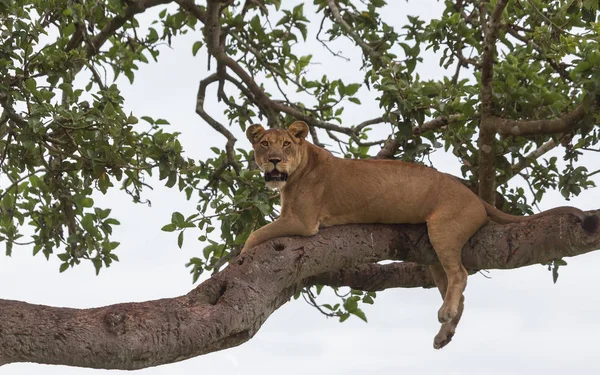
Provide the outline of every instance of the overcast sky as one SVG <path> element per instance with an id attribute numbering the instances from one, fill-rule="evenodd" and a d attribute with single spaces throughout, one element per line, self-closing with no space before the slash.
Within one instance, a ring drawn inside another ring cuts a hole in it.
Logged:
<path id="1" fill-rule="evenodd" d="M 304 374 L 309 372 L 338 374 L 391 373 L 425 374 L 436 373 L 459 374 L 553 374 L 598 372 L 597 339 L 600 335 L 600 294 L 597 290 L 600 280 L 600 254 L 594 253 L 567 260 L 569 265 L 560 269 L 559 281 L 554 286 L 550 272 L 540 265 L 509 271 L 491 271 L 491 280 L 478 275 L 469 278 L 464 315 L 453 342 L 441 351 L 432 349 L 433 338 L 439 328 L 436 318 L 441 299 L 437 290 L 389 290 L 378 294 L 375 305 L 364 307 L 369 323 L 352 318 L 341 325 L 336 319 L 327 319 L 300 300 L 286 304 L 272 315 L 253 339 L 239 347 L 176 363 L 138 371 L 142 375 L 173 374 Z M 0 257 L 0 298 L 21 300 L 33 303 L 83 308 L 130 301 L 142 301 L 185 294 L 192 288 L 191 278 L 184 264 L 192 257 L 201 254 L 202 245 L 188 238 L 181 251 L 176 247 L 176 235 L 159 231 L 175 209 L 189 215 L 195 211 L 195 201 L 187 202 L 182 195 L 156 184 L 154 190 L 145 192 L 153 207 L 132 204 L 125 194 L 118 192 L 96 197 L 96 205 L 113 208 L 113 214 L 123 224 L 115 230 L 114 239 L 121 242 L 118 252 L 121 261 L 96 276 L 90 264 L 58 274 L 59 262 L 54 258 L 47 262 L 42 256 L 32 257 L 30 248 L 14 248 L 12 257 Z M 198 80 L 208 75 L 206 55 L 201 53 L 195 59 L 191 53 L 192 44 L 202 36 L 198 32 L 175 39 L 172 49 L 163 49 L 159 63 L 141 66 L 133 86 L 121 81 L 127 109 L 139 116 L 146 115 L 169 119 L 173 129 L 182 132 L 182 142 L 187 154 L 198 158 L 210 155 L 209 146 L 224 146 L 224 138 L 208 127 L 194 112 Z M 360 81 L 360 50 L 343 50 L 352 62 L 332 58 L 318 43 L 313 42 L 304 49 L 314 54 L 312 72 L 317 76 L 325 72 L 331 77 Z M 440 15 L 442 4 L 431 0 L 393 2 L 383 14 L 387 22 L 400 28 L 407 15 L 419 15 L 426 19 Z M 109 371 L 29 364 L 12 364 L 1 368 L 2 375 L 103 374 Z M 380 114 L 375 97 L 362 89 L 362 106 L 348 106 L 343 116 L 348 126 Z M 454 156 L 437 152 L 432 158 L 437 169 L 460 176 L 459 165 Z M 587 190 L 568 203 L 583 209 L 598 208 L 600 189 Z M 427 55 L 431 61 L 418 69 L 422 77 L 434 78 L 454 74 L 438 67 L 438 58 Z M 560 193 L 547 193 L 542 209 L 566 204 Z M 597 155 L 587 155 L 581 159 L 591 171 L 600 167 Z M 219 105 L 210 102 L 207 106 L 217 117 L 223 118 Z M 250 147 L 238 129 L 239 147 Z M 145 16 L 146 21 L 157 15 L 156 11 Z M 285 6 L 292 6 L 297 2 L 285 1 Z M 341 49 L 352 45 L 340 43 Z"/>

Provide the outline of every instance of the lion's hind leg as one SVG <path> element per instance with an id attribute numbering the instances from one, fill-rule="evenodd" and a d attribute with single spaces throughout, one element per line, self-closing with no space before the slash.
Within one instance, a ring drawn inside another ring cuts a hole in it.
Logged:
<path id="1" fill-rule="evenodd" d="M 460 300 L 457 313 L 451 321 L 442 324 L 440 329 L 434 339 L 434 349 L 440 349 L 447 345 L 452 339 L 455 333 L 456 328 L 461 318 L 464 307 L 464 295 Z M 441 294 L 443 300 L 447 291 L 447 285 L 448 281 L 446 273 L 440 264 L 430 265 L 430 270 L 434 278 L 437 287 Z"/>
<path id="2" fill-rule="evenodd" d="M 441 265 L 447 276 L 447 288 L 442 305 L 438 312 L 438 320 L 442 323 L 448 323 L 458 315 L 459 307 L 467 281 L 468 274 L 461 261 L 462 248 L 469 239 L 487 220 L 486 210 L 481 204 L 467 205 L 456 201 L 437 208 L 427 220 L 428 232 L 431 243 L 435 250 Z"/>

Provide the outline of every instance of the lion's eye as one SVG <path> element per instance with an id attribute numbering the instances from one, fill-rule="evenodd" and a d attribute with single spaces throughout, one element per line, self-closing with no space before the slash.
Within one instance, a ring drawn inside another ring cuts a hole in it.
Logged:
<path id="1" fill-rule="evenodd" d="M 289 147 L 291 143 L 288 141 L 284 141 L 283 144 L 284 147 Z"/>
<path id="2" fill-rule="evenodd" d="M 268 141 L 263 141 L 262 143 L 261 141 L 261 145 L 266 148 L 267 148 L 269 144 Z"/>

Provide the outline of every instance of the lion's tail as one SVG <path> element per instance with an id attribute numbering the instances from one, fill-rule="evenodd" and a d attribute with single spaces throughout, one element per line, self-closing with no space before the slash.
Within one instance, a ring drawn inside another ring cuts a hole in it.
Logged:
<path id="1" fill-rule="evenodd" d="M 537 214 L 526 216 L 518 216 L 505 213 L 497 209 L 488 203 L 482 200 L 488 215 L 493 221 L 502 224 L 504 224 L 527 221 L 544 216 L 558 214 L 563 214 L 567 213 L 576 216 L 581 222 L 582 227 L 586 232 L 594 233 L 600 229 L 600 217 L 595 215 L 588 215 L 581 210 L 574 207 L 564 206 L 551 209 Z"/>

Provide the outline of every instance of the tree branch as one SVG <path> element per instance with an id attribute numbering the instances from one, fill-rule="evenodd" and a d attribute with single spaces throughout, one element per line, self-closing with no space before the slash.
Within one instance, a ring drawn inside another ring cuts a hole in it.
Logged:
<path id="1" fill-rule="evenodd" d="M 433 130 L 446 127 L 446 126 L 454 124 L 464 117 L 460 114 L 454 114 L 447 116 L 439 116 L 434 119 L 430 121 L 424 122 L 420 127 L 416 127 L 413 131 L 413 134 L 418 135 L 430 130 Z"/>
<path id="2" fill-rule="evenodd" d="M 496 42 L 503 12 L 507 4 L 508 0 L 498 0 L 492 14 L 486 24 L 485 13 L 487 2 L 481 2 L 479 7 L 482 26 L 484 33 L 484 38 L 481 81 L 481 103 L 482 112 L 479 137 L 478 143 L 479 147 L 479 194 L 481 198 L 493 205 L 495 197 L 495 167 L 494 163 L 495 151 L 495 133 L 494 128 L 488 125 L 488 118 L 493 115 L 493 97 L 492 84 L 494 60 L 496 49 Z"/>
<path id="3" fill-rule="evenodd" d="M 462 115 L 456 114 L 446 116 L 440 116 L 430 121 L 424 122 L 420 127 L 416 127 L 412 130 L 414 135 L 419 135 L 427 131 L 442 128 L 457 123 L 462 117 Z M 375 157 L 377 159 L 389 159 L 393 157 L 401 146 L 400 142 L 392 137 L 390 137 L 385 142 L 381 149 Z"/>
<path id="4" fill-rule="evenodd" d="M 332 0 L 326 1 L 336 23 L 338 23 L 357 45 L 361 47 L 365 55 L 368 55 L 374 59 L 378 59 L 381 57 L 381 53 L 372 48 L 369 44 L 362 40 L 358 34 L 354 32 L 353 28 L 344 20 L 336 3 L 336 1 Z"/>
<path id="5" fill-rule="evenodd" d="M 540 157 L 556 147 L 558 143 L 552 139 L 543 144 L 538 148 L 534 150 L 527 155 L 518 162 L 511 166 L 512 174 L 513 175 L 509 177 L 507 174 L 505 177 L 498 180 L 498 184 L 503 184 L 510 180 L 514 176 L 518 175 L 521 171 L 529 166 L 532 162 L 536 160 Z"/>
<path id="6" fill-rule="evenodd" d="M 145 11 L 149 8 L 160 5 L 171 3 L 174 0 L 131 0 L 126 2 L 127 3 L 127 7 L 123 15 L 117 15 L 95 36 L 91 39 L 89 44 L 86 49 L 87 56 L 90 57 L 96 55 L 100 49 L 101 46 L 113 35 L 115 31 L 121 28 L 126 22 L 130 20 L 136 15 Z M 67 44 L 66 49 L 68 51 L 77 48 L 84 39 L 84 35 L 85 31 L 82 31 L 83 27 L 79 27 L 75 32 Z"/>
<path id="7" fill-rule="evenodd" d="M 325 285 L 333 287 L 348 286 L 354 289 L 366 291 L 380 291 L 391 288 L 431 288 L 435 287 L 435 283 L 429 269 L 429 267 L 410 262 L 396 262 L 389 264 L 365 264 L 354 267 L 355 268 L 342 269 L 336 272 L 331 272 L 311 277 L 305 280 L 305 286 L 321 285 Z"/>
<path id="8" fill-rule="evenodd" d="M 520 34 L 514 29 L 520 27 L 517 25 L 507 24 L 509 25 L 502 25 L 507 32 L 509 34 L 518 40 L 525 44 L 531 45 L 540 55 L 559 75 L 565 82 L 573 82 L 565 68 L 565 64 L 561 62 L 557 63 L 553 58 L 545 56 L 546 52 L 535 42 L 532 35 L 524 36 Z"/>
<path id="9" fill-rule="evenodd" d="M 233 134 L 223 125 L 209 115 L 204 108 L 204 103 L 206 95 L 206 89 L 208 85 L 217 81 L 220 79 L 219 74 L 215 73 L 200 82 L 197 96 L 196 113 L 214 129 L 226 137 L 227 141 L 226 146 L 227 160 L 227 164 L 230 165 L 239 173 L 241 167 L 237 161 L 235 154 L 234 145 L 237 140 Z"/>
<path id="10" fill-rule="evenodd" d="M 91 309 L 78 309 L 41 306 L 18 301 L 0 300 L 0 364 L 24 361 L 96 368 L 125 369 L 131 370 L 174 362 L 238 345 L 252 338 L 269 316 L 298 290 L 312 281 L 330 281 L 336 285 L 343 283 L 359 286 L 360 278 L 352 279 L 350 271 L 343 271 L 346 277 L 331 279 L 332 273 L 352 267 L 369 268 L 359 265 L 389 259 L 431 264 L 438 260 L 427 238 L 425 225 L 346 225 L 324 229 L 315 236 L 307 238 L 282 238 L 265 243 L 236 258 L 228 267 L 204 282 L 185 296 L 139 303 L 126 303 Z M 516 268 L 564 257 L 583 254 L 600 248 L 600 233 L 591 235 L 582 231 L 579 221 L 568 215 L 543 217 L 529 222 L 506 225 L 489 225 L 479 230 L 464 247 L 462 259 L 466 267 L 475 269 Z M 369 287 L 377 288 L 376 282 Z"/>
<path id="11" fill-rule="evenodd" d="M 562 133 L 577 128 L 580 122 L 593 113 L 597 108 L 599 100 L 595 100 L 593 104 L 587 106 L 582 102 L 573 110 L 556 119 L 530 120 L 515 120 L 505 119 L 495 116 L 489 116 L 486 120 L 486 127 L 494 131 L 503 135 L 521 136 L 525 136 Z"/>
<path id="12" fill-rule="evenodd" d="M 209 0 L 207 4 L 207 9 L 204 15 L 205 21 L 199 18 L 199 20 L 205 22 L 206 42 L 209 54 L 213 56 L 219 64 L 224 65 L 236 74 L 252 94 L 257 105 L 279 112 L 285 113 L 299 120 L 305 121 L 308 125 L 331 131 L 342 133 L 352 138 L 357 144 L 361 145 L 366 144 L 358 138 L 358 132 L 354 129 L 349 127 L 345 127 L 319 120 L 307 114 L 292 107 L 271 99 L 240 64 L 226 54 L 224 46 L 221 41 L 221 35 L 222 31 L 219 22 L 222 0 Z M 269 115 L 269 122 L 276 121 Z M 180 4 L 185 0 L 178 0 Z M 194 12 L 195 15 L 200 12 Z"/>
<path id="13" fill-rule="evenodd" d="M 9 96 L 4 93 L 0 92 L 0 106 L 4 109 L 4 113 L 8 119 L 12 120 L 14 123 L 20 127 L 23 127 L 27 125 L 27 120 L 17 113 L 9 101 Z"/>

